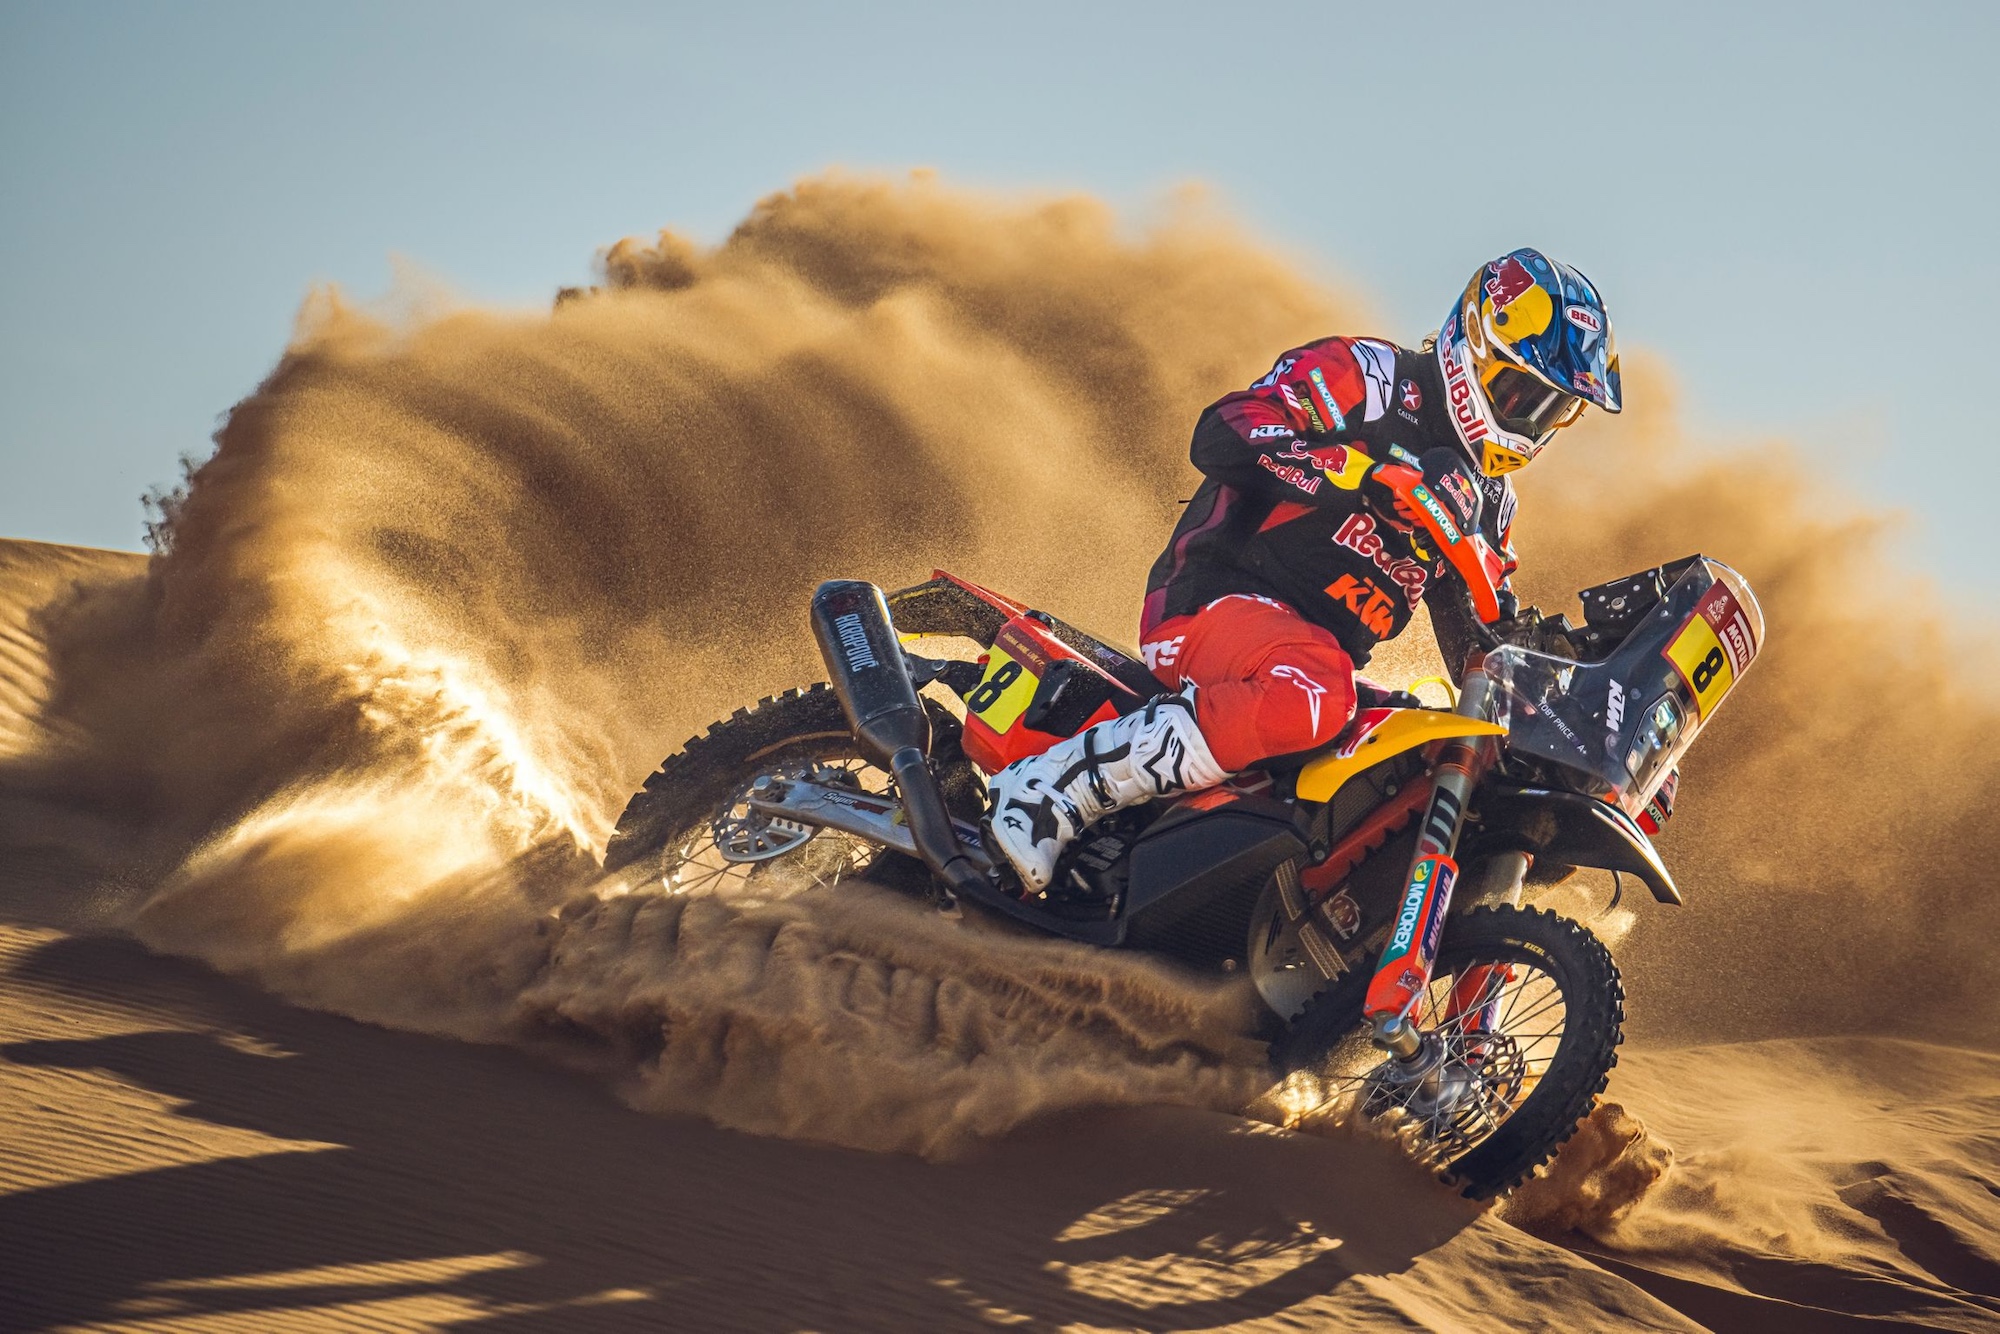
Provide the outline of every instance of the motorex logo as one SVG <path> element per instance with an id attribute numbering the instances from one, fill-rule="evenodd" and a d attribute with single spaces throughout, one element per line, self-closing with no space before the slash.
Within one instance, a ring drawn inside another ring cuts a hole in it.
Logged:
<path id="1" fill-rule="evenodd" d="M 1407 951 L 1412 940 L 1435 869 L 1435 863 L 1426 859 L 1419 862 L 1415 870 L 1398 918 L 1397 927 L 1392 940 L 1392 947 L 1398 952 Z"/>
<path id="2" fill-rule="evenodd" d="M 1441 533 L 1447 542 L 1454 544 L 1460 540 L 1459 530 L 1437 499 L 1428 489 L 1421 485 L 1416 485 L 1411 488 L 1411 494 L 1439 524 Z"/>
<path id="3" fill-rule="evenodd" d="M 1328 411 L 1333 430 L 1342 431 L 1346 429 L 1343 415 L 1325 379 L 1322 369 L 1314 366 L 1309 373 L 1309 377 L 1313 384 L 1320 399 Z"/>

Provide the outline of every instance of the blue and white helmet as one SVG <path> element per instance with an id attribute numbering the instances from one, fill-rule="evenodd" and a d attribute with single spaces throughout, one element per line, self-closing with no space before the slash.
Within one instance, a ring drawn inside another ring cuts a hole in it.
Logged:
<path id="1" fill-rule="evenodd" d="M 1559 428 L 1575 420 L 1588 404 L 1616 414 L 1622 407 L 1618 358 L 1609 318 L 1593 285 L 1579 272 L 1524 247 L 1483 266 L 1474 275 L 1438 336 L 1436 350 L 1456 431 L 1467 454 L 1488 476 L 1504 476 L 1531 461 Z"/>

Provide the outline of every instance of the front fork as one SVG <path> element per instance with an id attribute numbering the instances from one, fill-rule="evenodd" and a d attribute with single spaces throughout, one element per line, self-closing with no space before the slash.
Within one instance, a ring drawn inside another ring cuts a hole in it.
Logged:
<path id="1" fill-rule="evenodd" d="M 1414 1011 L 1428 988 L 1459 868 L 1453 857 L 1470 797 L 1492 756 L 1491 743 L 1484 737 L 1449 740 L 1434 766 L 1432 791 L 1401 906 L 1365 998 L 1364 1009 L 1374 1043 L 1407 1062 L 1422 1052 L 1422 1038 Z M 1482 667 L 1474 667 L 1466 673 L 1457 712 L 1484 720 L 1489 713 L 1490 685 Z"/>

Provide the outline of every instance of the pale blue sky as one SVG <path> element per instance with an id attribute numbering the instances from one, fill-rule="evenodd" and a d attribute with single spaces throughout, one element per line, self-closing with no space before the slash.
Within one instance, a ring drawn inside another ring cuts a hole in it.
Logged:
<path id="1" fill-rule="evenodd" d="M 1700 430 L 1791 434 L 1871 496 L 1927 512 L 1911 557 L 1987 607 L 2000 607 L 2000 567 L 1985 554 L 2000 477 L 1984 348 L 1994 324 L 2000 123 L 1993 87 L 2000 4 L 1566 5 L 804 4 L 48 3 L 0 0 L 0 534 L 129 547 L 140 541 L 139 493 L 205 444 L 218 415 L 270 369 L 308 285 L 330 279 L 365 297 L 385 290 L 397 254 L 479 298 L 533 304 L 586 277 L 598 246 L 667 225 L 715 241 L 762 195 L 820 169 L 933 167 L 967 185 L 1090 190 L 1137 209 L 1190 179 L 1212 183 L 1235 214 L 1312 267 L 1370 293 L 1389 335 L 1413 339 L 1434 325 L 1472 265 L 1512 246 L 1533 243 L 1583 268 L 1605 292 L 1623 341 L 1669 357 Z M 1903 470 L 1869 468 L 1873 450 L 1889 451 Z"/>

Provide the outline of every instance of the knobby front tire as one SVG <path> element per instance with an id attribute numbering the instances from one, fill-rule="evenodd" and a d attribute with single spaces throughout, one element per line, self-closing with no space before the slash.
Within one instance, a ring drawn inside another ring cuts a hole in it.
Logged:
<path id="1" fill-rule="evenodd" d="M 1503 1194 L 1527 1178 L 1568 1140 L 1605 1087 L 1622 1039 L 1623 989 L 1617 968 L 1606 948 L 1583 927 L 1548 910 L 1489 906 L 1449 920 L 1419 1024 L 1455 1061 L 1447 1070 L 1472 1092 L 1452 1101 L 1419 1096 L 1392 1078 L 1397 1067 L 1369 1042 L 1360 1009 L 1370 976 L 1358 968 L 1310 1000 L 1272 1048 L 1272 1057 L 1299 1121 L 1326 1114 L 1393 1116 L 1410 1151 L 1475 1200 Z M 1471 994 L 1490 998 L 1490 1005 L 1452 1017 L 1451 986 L 1466 976 Z"/>

